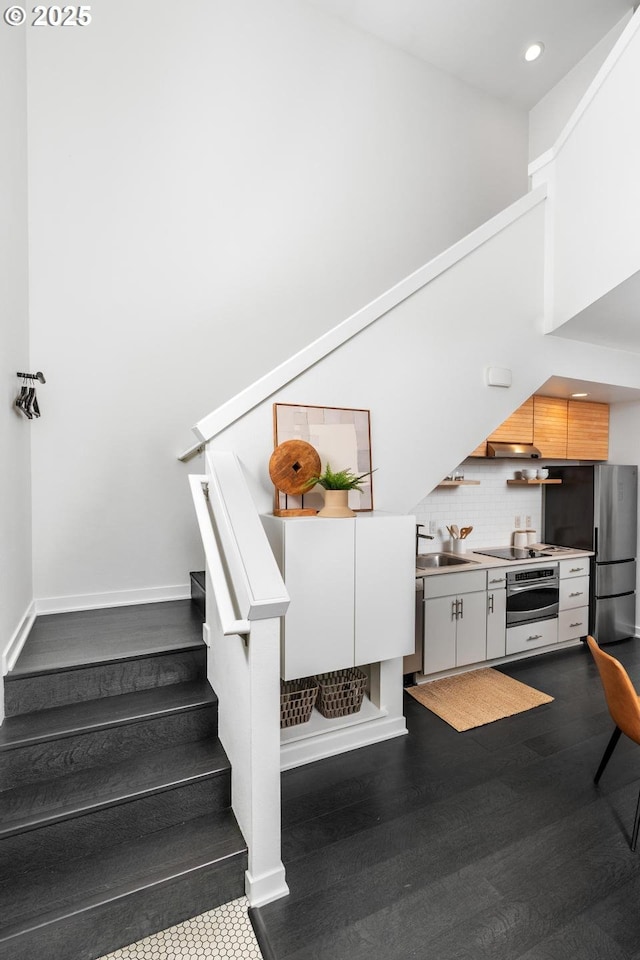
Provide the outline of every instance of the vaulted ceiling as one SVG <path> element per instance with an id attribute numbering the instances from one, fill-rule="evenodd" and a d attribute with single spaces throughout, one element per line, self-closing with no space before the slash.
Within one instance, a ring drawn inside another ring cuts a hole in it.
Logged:
<path id="1" fill-rule="evenodd" d="M 630 0 L 306 0 L 313 5 L 359 29 L 390 43 L 479 89 L 490 95 L 510 102 L 522 109 L 530 110 L 601 40 L 632 12 L 636 4 Z M 630 309 L 636 303 L 640 304 L 640 274 L 555 331 L 556 335 L 640 353 L 640 310 Z M 604 384 L 588 384 L 591 398 L 610 402 L 637 398 L 638 392 Z M 545 392 L 565 396 L 575 390 L 585 389 L 586 383 L 555 377 L 545 385 Z M 545 48 L 543 57 L 533 63 L 525 63 L 523 52 L 534 41 L 543 41 Z"/>
<path id="2" fill-rule="evenodd" d="M 309 0 L 316 6 L 375 36 L 387 41 L 490 94 L 529 109 L 545 95 L 635 5 L 631 0 Z M 534 63 L 524 63 L 523 56 L 524 49 L 535 40 L 545 43 L 544 57 Z"/>

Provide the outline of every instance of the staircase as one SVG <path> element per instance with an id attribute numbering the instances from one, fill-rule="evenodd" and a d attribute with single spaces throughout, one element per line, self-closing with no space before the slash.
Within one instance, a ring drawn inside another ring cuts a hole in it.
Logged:
<path id="1" fill-rule="evenodd" d="M 5 679 L 6 721 L 0 729 L 0 960 L 93 960 L 129 943 L 243 895 L 247 849 L 230 808 L 230 766 L 217 736 L 217 698 L 206 680 L 201 611 L 196 603 L 178 601 L 39 617 L 13 670 Z"/>

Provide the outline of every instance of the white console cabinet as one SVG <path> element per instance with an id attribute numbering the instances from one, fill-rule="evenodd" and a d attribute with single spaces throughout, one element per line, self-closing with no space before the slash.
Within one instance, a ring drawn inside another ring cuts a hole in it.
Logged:
<path id="1" fill-rule="evenodd" d="M 398 658 L 412 651 L 414 644 L 415 517 L 377 513 L 361 513 L 354 518 L 334 519 L 314 517 L 281 518 L 268 515 L 261 518 L 291 599 L 289 610 L 282 622 L 281 645 L 281 677 L 286 680 Z"/>

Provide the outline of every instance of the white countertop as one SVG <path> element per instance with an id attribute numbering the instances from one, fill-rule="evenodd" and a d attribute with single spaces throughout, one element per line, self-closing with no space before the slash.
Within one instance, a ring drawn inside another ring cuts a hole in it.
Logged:
<path id="1" fill-rule="evenodd" d="M 440 567 L 435 567 L 424 569 L 416 567 L 415 576 L 419 578 L 478 570 L 527 566 L 534 564 L 542 565 L 561 560 L 580 557 L 589 557 L 593 555 L 593 551 L 589 551 L 542 544 L 535 544 L 531 547 L 537 550 L 547 550 L 553 552 L 548 556 L 513 560 L 491 557 L 468 550 L 463 554 L 456 554 L 449 551 L 431 551 L 461 558 L 472 562 Z M 493 546 L 485 549 L 506 549 Z M 429 551 L 425 551 L 426 556 Z"/>

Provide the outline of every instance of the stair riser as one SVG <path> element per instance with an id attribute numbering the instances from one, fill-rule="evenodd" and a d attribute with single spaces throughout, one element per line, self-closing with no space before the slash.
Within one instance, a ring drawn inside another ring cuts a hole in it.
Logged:
<path id="1" fill-rule="evenodd" d="M 0 840 L 0 879 L 22 871 L 41 870 L 72 853 L 74 858 L 100 853 L 103 847 L 127 841 L 200 816 L 212 815 L 230 806 L 230 772 L 221 774 L 104 809 L 91 811 L 83 815 L 28 831 L 6 836 Z"/>
<path id="2" fill-rule="evenodd" d="M 103 763 L 117 762 L 145 750 L 154 750 L 217 736 L 217 705 L 212 705 L 99 730 L 7 750 L 0 752 L 0 784 L 4 790 L 24 784 L 57 777 Z"/>
<path id="3" fill-rule="evenodd" d="M 212 909 L 244 894 L 244 872 L 246 868 L 246 855 L 243 854 L 213 865 L 201 868 L 184 876 L 151 888 L 138 891 L 128 896 L 58 920 L 4 941 L 0 940 L 0 960 L 32 960 L 45 957 L 49 960 L 93 960 L 163 929 Z"/>
<path id="4" fill-rule="evenodd" d="M 206 652 L 203 647 L 196 650 L 175 651 L 171 653 L 117 661 L 69 670 L 33 676 L 5 678 L 5 714 L 9 717 L 52 707 L 109 697 L 204 678 L 206 671 Z"/>
<path id="5" fill-rule="evenodd" d="M 206 616 L 206 594 L 205 587 L 202 582 L 201 575 L 197 575 L 191 574 L 190 580 L 191 590 L 191 597 L 192 603 L 196 606 L 204 620 Z"/>

